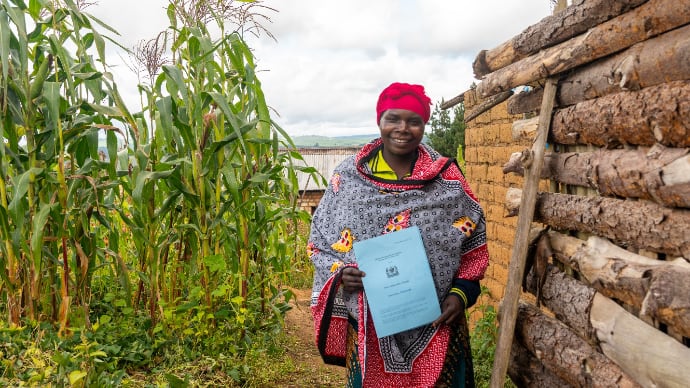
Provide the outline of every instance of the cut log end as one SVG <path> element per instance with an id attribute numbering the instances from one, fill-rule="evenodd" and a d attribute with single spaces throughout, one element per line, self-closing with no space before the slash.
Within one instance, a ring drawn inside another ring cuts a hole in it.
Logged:
<path id="1" fill-rule="evenodd" d="M 503 165 L 503 170 L 503 174 L 514 173 L 521 176 L 524 174 L 524 169 L 522 165 L 522 160 L 521 160 L 523 153 L 521 152 L 516 152 L 511 154 L 508 162 Z"/>
<path id="2" fill-rule="evenodd" d="M 464 97 L 465 91 L 457 96 L 449 100 L 442 103 L 440 107 L 443 110 L 445 110 L 453 107 L 459 104 L 464 102 Z"/>
<path id="3" fill-rule="evenodd" d="M 486 56 L 487 50 L 481 50 L 478 54 L 473 63 L 473 69 L 475 78 L 481 80 L 483 76 L 490 73 L 491 71 L 486 61 Z"/>

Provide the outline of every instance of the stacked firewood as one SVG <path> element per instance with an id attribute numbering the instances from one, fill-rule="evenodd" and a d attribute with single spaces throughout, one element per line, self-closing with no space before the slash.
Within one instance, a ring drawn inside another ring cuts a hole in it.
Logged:
<path id="1" fill-rule="evenodd" d="M 690 174 L 690 0 L 575 0 L 564 10 L 546 18 L 500 46 L 480 52 L 474 63 L 475 74 L 480 81 L 475 92 L 491 105 L 508 98 L 508 112 L 532 117 L 513 124 L 513 134 L 516 139 L 535 136 L 546 79 L 559 79 L 541 177 L 552 181 L 553 192 L 538 193 L 532 221 L 547 227 L 527 259 L 531 270 L 524 283 L 525 290 L 538 296 L 538 306 L 520 303 L 507 373 L 520 386 L 688 387 L 690 383 Z M 514 154 L 504 167 L 504 173 L 524 174 L 525 152 Z M 521 190 L 513 189 L 508 192 L 507 206 L 512 215 L 519 215 Z M 591 189 L 589 195 L 572 194 L 574 186 Z"/>

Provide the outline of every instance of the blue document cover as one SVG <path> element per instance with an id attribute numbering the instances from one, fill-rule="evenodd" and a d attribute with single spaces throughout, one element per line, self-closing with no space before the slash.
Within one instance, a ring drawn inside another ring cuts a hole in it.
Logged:
<path id="1" fill-rule="evenodd" d="M 366 273 L 363 284 L 373 321 L 379 338 L 387 336 L 418 327 L 432 322 L 440 316 L 441 312 L 433 280 L 419 228 L 414 226 L 399 231 L 354 243 L 353 248 L 359 269 Z"/>

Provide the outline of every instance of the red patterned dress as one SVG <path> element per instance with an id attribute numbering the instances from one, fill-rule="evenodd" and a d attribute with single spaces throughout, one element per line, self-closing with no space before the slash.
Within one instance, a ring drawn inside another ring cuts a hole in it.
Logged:
<path id="1" fill-rule="evenodd" d="M 472 365 L 466 323 L 463 318 L 459 324 L 434 327 L 427 325 L 382 338 L 377 337 L 364 292 L 347 292 L 342 289 L 340 279 L 344 266 L 358 266 L 352 248 L 355 242 L 416 225 L 420 229 L 440 304 L 453 293 L 460 296 L 467 308 L 475 303 L 479 293 L 479 280 L 483 278 L 488 262 L 484 213 L 454 160 L 443 157 L 426 145 L 420 144 L 411 174 L 401 180 L 380 178 L 385 175 L 373 170 L 371 161 L 380 155 L 382 140 L 378 139 L 363 147 L 358 154 L 347 159 L 336 168 L 324 196 L 313 217 L 308 249 L 315 271 L 311 305 L 314 318 L 317 345 L 325 362 L 346 366 L 348 370 L 348 387 L 458 387 L 473 386 Z"/>

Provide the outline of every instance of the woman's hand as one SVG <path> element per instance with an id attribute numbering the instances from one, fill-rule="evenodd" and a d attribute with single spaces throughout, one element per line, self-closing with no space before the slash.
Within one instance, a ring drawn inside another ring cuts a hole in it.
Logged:
<path id="1" fill-rule="evenodd" d="M 361 271 L 354 267 L 346 267 L 343 271 L 342 282 L 344 290 L 348 292 L 354 292 L 362 290 L 363 288 L 362 278 L 365 276 L 365 273 Z"/>
<path id="2" fill-rule="evenodd" d="M 432 323 L 432 326 L 436 327 L 441 324 L 445 324 L 450 325 L 458 321 L 464 312 L 465 308 L 464 303 L 459 297 L 451 294 L 452 295 L 447 295 L 441 306 L 442 314 L 437 320 Z"/>

